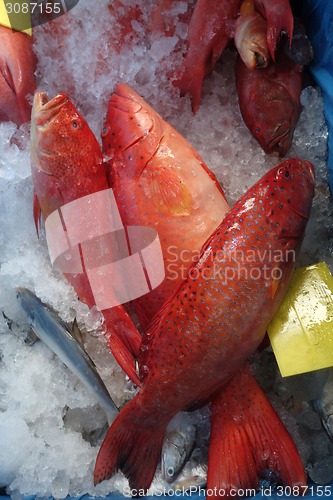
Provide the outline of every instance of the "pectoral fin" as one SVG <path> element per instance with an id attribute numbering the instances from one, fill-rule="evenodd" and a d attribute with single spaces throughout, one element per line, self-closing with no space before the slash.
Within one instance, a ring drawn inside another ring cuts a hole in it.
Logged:
<path id="1" fill-rule="evenodd" d="M 185 216 L 190 214 L 193 204 L 193 199 L 191 194 L 178 175 L 170 168 L 162 166 L 158 168 L 150 168 L 148 173 L 149 177 L 149 183 L 150 193 L 156 206 L 161 213 L 171 214 L 169 216 Z"/>

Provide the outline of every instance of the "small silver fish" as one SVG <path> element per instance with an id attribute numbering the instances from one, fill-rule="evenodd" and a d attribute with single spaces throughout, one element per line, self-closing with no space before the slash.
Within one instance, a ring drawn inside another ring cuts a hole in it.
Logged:
<path id="1" fill-rule="evenodd" d="M 95 397 L 105 412 L 109 422 L 112 422 L 118 413 L 118 409 L 114 403 L 104 383 L 99 375 L 93 362 L 81 345 L 77 339 L 78 329 L 77 324 L 73 332 L 70 332 L 67 326 L 51 308 L 45 304 L 33 293 L 29 290 L 24 288 L 18 288 L 16 296 L 21 308 L 27 316 L 29 324 L 34 332 L 61 360 L 81 381 Z"/>
<path id="2" fill-rule="evenodd" d="M 188 459 L 193 449 L 195 439 L 196 429 L 192 415 L 185 412 L 180 412 L 173 418 L 168 427 L 162 450 L 161 461 L 162 475 L 167 482 L 172 483 L 178 476 Z"/>

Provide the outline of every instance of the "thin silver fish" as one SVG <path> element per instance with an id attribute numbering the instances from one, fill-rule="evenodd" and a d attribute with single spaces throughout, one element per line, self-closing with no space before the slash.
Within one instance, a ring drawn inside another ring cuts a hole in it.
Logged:
<path id="1" fill-rule="evenodd" d="M 187 461 L 193 449 L 195 440 L 196 430 L 192 414 L 184 412 L 180 412 L 173 418 L 168 427 L 166 436 L 163 445 L 161 459 L 161 464 L 162 474 L 165 480 L 170 483 L 176 479 Z"/>
<path id="2" fill-rule="evenodd" d="M 27 289 L 18 287 L 16 296 L 21 308 L 27 316 L 29 324 L 35 333 L 61 360 L 81 381 L 95 397 L 105 412 L 109 422 L 112 422 L 118 413 L 118 409 L 112 399 L 104 383 L 99 375 L 93 362 L 81 345 L 75 336 L 78 332 L 78 327 L 73 329 L 77 331 L 70 332 L 68 328 L 55 312 L 47 305 L 42 302 L 34 293 Z"/>

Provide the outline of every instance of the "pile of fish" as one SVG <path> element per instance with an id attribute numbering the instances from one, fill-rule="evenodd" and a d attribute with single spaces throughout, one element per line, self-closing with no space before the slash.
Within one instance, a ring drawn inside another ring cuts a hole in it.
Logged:
<path id="1" fill-rule="evenodd" d="M 193 147 L 127 84 L 119 84 L 110 96 L 102 136 L 102 149 L 85 120 L 65 92 L 50 99 L 44 91 L 35 92 L 31 118 L 31 162 L 34 191 L 34 219 L 38 233 L 41 219 L 46 223 L 50 255 L 54 250 L 49 241 L 59 241 L 57 251 L 70 247 L 76 251 L 81 267 L 75 267 L 75 253 L 66 254 L 59 268 L 78 296 L 90 308 L 96 306 L 96 287 L 91 278 L 87 240 L 105 265 L 116 261 L 115 253 L 128 257 L 136 253 L 128 232 L 132 226 L 153 228 L 157 232 L 165 277 L 161 285 L 154 286 L 142 251 L 145 276 L 150 275 L 149 292 L 125 304 L 102 308 L 106 338 L 116 360 L 138 389 L 136 394 L 119 412 L 89 357 L 78 341 L 78 330 L 74 327 L 75 335 L 30 290 L 18 289 L 17 298 L 35 332 L 91 389 L 106 412 L 111 425 L 102 442 L 95 466 L 94 481 L 97 485 L 120 470 L 128 477 L 131 495 L 148 491 L 161 458 L 164 477 L 169 483 L 175 480 L 192 451 L 195 435 L 191 417 L 184 414 L 186 432 L 182 431 L 176 414 L 195 411 L 209 405 L 210 430 L 206 496 L 229 497 L 248 488 L 258 489 L 263 481 L 302 488 L 307 484 L 306 474 L 296 445 L 252 374 L 248 359 L 261 346 L 268 325 L 278 308 L 288 286 L 302 242 L 314 195 L 315 169 L 309 161 L 296 158 L 288 159 L 271 169 L 230 208 L 220 184 Z M 191 93 L 194 112 L 198 109 L 203 78 L 211 72 L 219 56 L 233 37 L 239 53 L 236 64 L 236 82 L 240 105 L 245 122 L 266 152 L 276 151 L 283 156 L 288 151 L 300 109 L 301 75 L 300 62 L 293 61 L 285 54 L 292 48 L 293 20 L 289 2 L 280 2 L 281 17 L 276 16 L 271 2 L 227 2 L 218 2 L 207 12 L 207 5 L 199 0 L 189 18 L 188 45 L 183 68 L 173 79 L 183 93 Z M 111 215 L 105 205 L 94 204 L 92 195 L 113 191 L 126 239 L 114 238 L 112 231 L 106 232 Z M 329 431 L 331 414 L 323 399 L 317 404 Z M 290 45 L 278 47 L 282 30 L 288 34 Z M 150 30 L 158 30 L 160 19 L 156 8 Z M 77 231 L 72 241 L 68 219 L 75 220 Z M 123 37 L 131 36 L 127 20 L 122 19 Z M 277 266 L 272 254 L 278 250 L 283 257 Z M 253 49 L 252 35 L 261 40 L 259 48 Z M 55 213 L 62 223 L 55 226 Z M 99 292 L 104 283 L 100 276 Z M 81 210 L 89 215 L 84 219 Z"/>
<path id="2" fill-rule="evenodd" d="M 284 484 L 305 485 L 306 479 L 301 460 L 289 435 L 248 369 L 238 372 L 263 339 L 267 326 L 283 297 L 293 269 L 311 207 L 315 182 L 313 166 L 309 162 L 296 159 L 287 160 L 270 171 L 229 210 L 224 195 L 215 178 L 197 154 L 178 133 L 150 108 L 136 92 L 126 85 L 119 85 L 111 96 L 103 134 L 103 146 L 109 160 L 105 165 L 96 139 L 67 96 L 59 95 L 49 100 L 44 92 L 36 92 L 32 112 L 31 145 L 32 175 L 35 188 L 35 214 L 37 223 L 41 213 L 46 222 L 51 214 L 73 201 L 112 187 L 124 225 L 155 226 L 160 237 L 166 277 L 164 282 L 149 294 L 132 302 L 144 331 L 142 340 L 123 305 L 104 310 L 104 322 L 113 354 L 127 374 L 140 388 L 138 394 L 122 410 L 109 429 L 98 455 L 95 470 L 95 484 L 107 479 L 120 468 L 128 478 L 131 491 L 148 491 L 158 465 L 168 424 L 178 412 L 197 409 L 211 402 L 211 436 L 208 464 L 207 488 L 232 494 L 233 488 L 256 487 L 268 469 Z M 95 304 L 93 286 L 89 279 L 89 267 L 82 247 L 82 272 L 63 272 L 82 300 L 91 307 Z M 268 253 L 279 248 L 285 257 L 279 267 L 280 275 L 276 280 L 274 259 L 267 257 L 263 265 L 259 258 L 249 259 L 249 251 Z M 179 272 L 186 262 L 182 256 L 191 250 L 198 253 L 189 260 L 188 274 L 183 281 Z M 103 226 L 102 219 L 108 209 L 97 205 L 94 209 L 94 224 Z M 79 227 L 86 222 L 77 211 L 75 215 Z M 96 242 L 95 252 L 101 243 L 105 246 L 109 243 L 104 238 Z M 234 384 L 245 389 L 234 397 Z M 239 454 L 238 439 L 242 442 L 244 456 Z M 172 247 L 176 249 L 177 260 L 169 252 Z M 104 253 L 112 255 L 111 246 L 103 249 Z M 234 307 L 240 301 L 245 309 Z M 230 461 L 230 453 L 235 453 L 235 460 Z M 228 381 L 237 374 L 237 380 Z"/>

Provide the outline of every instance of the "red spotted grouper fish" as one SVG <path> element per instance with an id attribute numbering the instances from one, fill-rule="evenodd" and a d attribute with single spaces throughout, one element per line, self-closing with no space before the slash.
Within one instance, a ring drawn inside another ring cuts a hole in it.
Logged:
<path id="1" fill-rule="evenodd" d="M 102 153 L 96 139 L 85 120 L 79 113 L 66 94 L 60 94 L 49 100 L 45 92 L 37 92 L 35 96 L 32 114 L 31 139 L 31 160 L 32 176 L 35 192 L 35 221 L 39 219 L 40 212 L 45 220 L 52 212 L 69 203 L 82 197 L 108 189 L 108 184 L 104 166 Z M 124 354 L 122 333 L 125 333 L 128 349 L 138 350 L 141 340 L 141 336 L 123 307 L 119 305 L 105 310 L 103 312 L 111 349 L 120 366 L 128 365 L 126 358 L 127 350 Z M 65 273 L 65 277 L 73 286 L 80 299 L 90 307 L 95 306 L 95 300 L 87 273 L 84 271 L 76 273 Z M 106 215 L 100 211 L 94 210 L 94 227 L 103 227 L 103 221 Z M 139 383 L 135 371 L 131 375 L 133 379 Z M 104 254 L 107 250 L 104 241 L 101 249 Z"/>
<path id="2" fill-rule="evenodd" d="M 314 192 L 314 170 L 309 162 L 294 159 L 287 161 L 271 170 L 241 197 L 203 247 L 200 259 L 193 265 L 185 281 L 157 315 L 144 337 L 139 361 L 142 384 L 139 393 L 126 405 L 110 428 L 103 442 L 96 461 L 94 478 L 95 484 L 109 478 L 119 469 L 123 471 L 133 489 L 147 490 L 151 483 L 159 460 L 164 436 L 169 422 L 178 411 L 195 409 L 209 402 L 232 376 L 236 374 L 263 339 L 267 326 L 281 302 L 293 271 L 295 256 L 299 250 L 310 211 Z M 271 254 L 280 251 L 284 259 L 277 264 Z"/>

